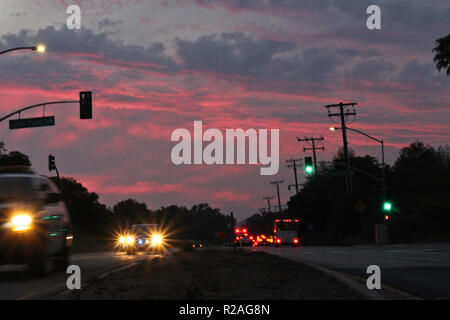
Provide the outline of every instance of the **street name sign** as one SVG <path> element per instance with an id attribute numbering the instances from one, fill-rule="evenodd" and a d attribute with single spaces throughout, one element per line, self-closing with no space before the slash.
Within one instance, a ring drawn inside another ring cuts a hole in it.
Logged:
<path id="1" fill-rule="evenodd" d="M 10 120 L 9 123 L 9 129 L 34 128 L 33 127 L 54 126 L 55 124 L 55 120 L 54 116 L 47 116 L 49 117 L 45 117 L 27 118 Z"/>

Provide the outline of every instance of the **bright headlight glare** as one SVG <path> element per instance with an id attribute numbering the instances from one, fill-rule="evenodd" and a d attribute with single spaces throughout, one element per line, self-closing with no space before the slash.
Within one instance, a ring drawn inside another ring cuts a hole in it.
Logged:
<path id="1" fill-rule="evenodd" d="M 32 217 L 30 215 L 24 214 L 18 214 L 14 216 L 13 216 L 11 220 L 11 223 L 14 231 L 21 231 L 29 229 L 31 226 L 32 221 Z"/>
<path id="2" fill-rule="evenodd" d="M 159 245 L 161 244 L 163 239 L 161 234 L 156 234 L 152 236 L 152 244 L 155 245 Z"/>
<path id="3" fill-rule="evenodd" d="M 121 244 L 125 243 L 126 240 L 124 236 L 121 236 L 119 239 L 119 243 L 123 243 Z"/>
<path id="4" fill-rule="evenodd" d="M 129 245 L 130 244 L 134 243 L 135 240 L 133 236 L 127 236 L 126 241 Z"/>

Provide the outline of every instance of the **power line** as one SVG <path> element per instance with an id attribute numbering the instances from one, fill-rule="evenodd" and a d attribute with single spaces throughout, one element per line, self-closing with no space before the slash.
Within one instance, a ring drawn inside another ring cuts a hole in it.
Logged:
<path id="1" fill-rule="evenodd" d="M 286 160 L 287 163 L 294 163 L 291 165 L 286 166 L 289 168 L 293 168 L 295 180 L 296 195 L 298 196 L 299 192 L 298 186 L 297 169 L 298 166 L 300 166 L 296 164 L 297 161 L 301 161 L 301 159 L 294 159 L 290 158 L 292 159 Z M 290 189 L 291 184 L 290 186 L 289 184 L 288 189 Z"/>
<path id="2" fill-rule="evenodd" d="M 262 198 L 265 200 L 267 200 L 268 204 L 268 208 L 270 214 L 271 212 L 271 204 L 270 200 L 275 198 L 273 197 L 275 196 L 267 196 Z"/>
<path id="3" fill-rule="evenodd" d="M 328 111 L 328 116 L 331 118 L 335 117 L 339 117 L 341 121 L 342 132 L 343 138 L 343 142 L 345 162 L 347 166 L 346 174 L 345 178 L 346 184 L 346 190 L 347 196 L 351 196 L 352 192 L 352 181 L 350 173 L 350 166 L 348 144 L 346 130 L 346 117 L 351 116 L 356 116 L 356 112 L 354 108 L 358 103 L 345 103 L 340 102 L 339 104 L 334 104 L 325 106 Z M 338 112 L 333 113 L 331 110 L 333 110 L 338 108 Z"/>
<path id="4" fill-rule="evenodd" d="M 279 184 L 283 183 L 284 181 L 285 180 L 280 180 L 278 181 L 273 181 L 269 182 L 272 184 L 276 184 L 277 189 L 278 201 L 279 212 L 281 213 L 281 203 L 280 199 Z"/>

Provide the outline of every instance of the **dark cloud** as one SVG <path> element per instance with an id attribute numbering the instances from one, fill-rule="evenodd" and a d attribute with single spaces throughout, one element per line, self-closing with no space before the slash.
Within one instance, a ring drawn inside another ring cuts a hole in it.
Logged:
<path id="1" fill-rule="evenodd" d="M 37 33 L 33 33 L 28 30 L 22 30 L 16 34 L 10 34 L 2 35 L 0 42 L 0 49 L 39 43 L 45 43 L 49 51 L 62 54 L 79 54 L 92 55 L 90 59 L 97 59 L 105 63 L 129 62 L 134 64 L 139 63 L 146 64 L 141 67 L 153 70 L 163 70 L 167 72 L 172 71 L 176 68 L 176 62 L 170 57 L 165 54 L 165 45 L 159 42 L 150 44 L 147 47 L 135 45 L 124 45 L 118 42 L 109 39 L 107 33 L 100 33 L 96 34 L 91 30 L 87 29 L 75 30 L 69 30 L 65 27 L 58 29 L 50 26 L 44 29 L 40 29 Z"/>
<path id="2" fill-rule="evenodd" d="M 218 35 L 203 36 L 193 41 L 177 39 L 176 43 L 178 56 L 182 59 L 182 68 L 190 70 L 220 73 L 231 76 L 241 76 L 290 82 L 325 82 L 334 76 L 335 69 L 339 62 L 346 60 L 357 55 L 356 51 L 349 49 L 337 49 L 311 46 L 299 51 L 297 44 L 267 40 L 256 40 L 242 33 L 223 33 Z"/>

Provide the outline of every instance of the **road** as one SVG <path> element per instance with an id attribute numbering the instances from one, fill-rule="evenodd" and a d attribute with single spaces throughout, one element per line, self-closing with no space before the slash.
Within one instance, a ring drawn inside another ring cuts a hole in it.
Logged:
<path id="1" fill-rule="evenodd" d="M 391 287 L 421 298 L 430 299 L 450 299 L 450 243 L 441 244 L 419 244 L 410 245 L 400 244 L 396 245 L 374 246 L 332 247 L 321 247 L 311 246 L 294 248 L 286 247 L 277 248 L 271 247 L 256 247 L 251 250 L 259 250 L 278 255 L 298 261 L 303 261 L 319 265 L 328 269 L 337 270 L 367 278 L 366 270 L 369 265 L 378 265 L 381 270 L 381 283 Z"/>
<path id="2" fill-rule="evenodd" d="M 4 265 L 0 267 L 0 300 L 23 299 L 37 299 L 45 297 L 48 294 L 66 288 L 66 282 L 68 275 L 63 272 L 58 272 L 50 271 L 48 275 L 41 279 L 33 279 L 26 270 L 25 266 Z M 145 254 L 141 253 L 135 256 L 129 256 L 124 253 L 114 252 L 103 252 L 99 253 L 72 254 L 70 264 L 78 265 L 81 270 L 81 277 L 83 282 L 91 277 L 99 275 L 118 268 L 124 265 L 133 263 L 142 259 L 152 259 L 156 255 Z"/>

